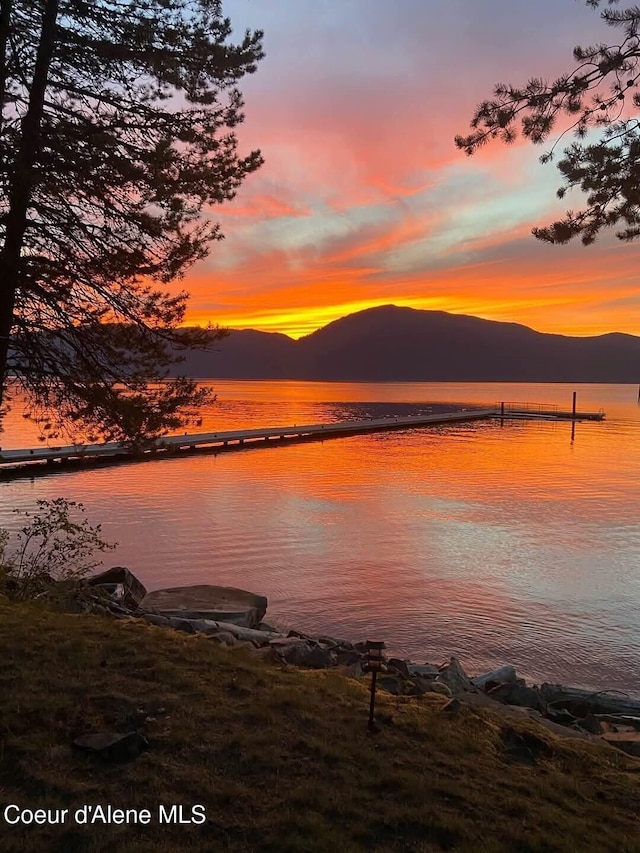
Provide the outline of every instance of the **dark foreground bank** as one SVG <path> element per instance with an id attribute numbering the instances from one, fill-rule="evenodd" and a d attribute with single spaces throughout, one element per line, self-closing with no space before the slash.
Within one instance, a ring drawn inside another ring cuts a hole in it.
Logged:
<path id="1" fill-rule="evenodd" d="M 245 646 L 229 645 L 129 619 L 115 620 L 103 615 L 58 613 L 37 604 L 18 604 L 0 600 L 0 845 L 3 851 L 224 851 L 434 851 L 640 851 L 640 762 L 619 751 L 587 740 L 559 738 L 532 720 L 506 716 L 431 692 L 418 696 L 379 694 L 376 735 L 369 734 L 367 726 L 368 683 L 347 678 L 334 669 L 311 670 L 263 661 Z M 128 753 L 90 752 L 73 745 L 85 735 L 137 733 L 137 746 Z"/>

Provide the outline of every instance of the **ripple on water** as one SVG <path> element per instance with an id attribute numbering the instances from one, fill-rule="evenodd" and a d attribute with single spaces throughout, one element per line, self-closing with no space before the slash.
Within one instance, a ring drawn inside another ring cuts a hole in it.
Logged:
<path id="1" fill-rule="evenodd" d="M 578 390 L 584 408 L 607 408 L 607 422 L 577 424 L 573 444 L 570 424 L 541 422 L 482 423 L 345 438 L 333 441 L 124 466 L 0 484 L 0 524 L 16 529 L 19 523 L 11 508 L 31 509 L 37 499 L 61 495 L 84 502 L 91 520 L 102 522 L 104 535 L 121 542 L 113 562 L 130 566 L 150 589 L 190 583 L 219 583 L 251 589 L 269 596 L 269 622 L 355 640 L 372 635 L 384 638 L 392 652 L 437 663 L 456 653 L 470 672 L 510 662 L 528 678 L 639 691 L 640 646 L 640 421 L 633 388 L 595 386 Z M 310 422 L 424 410 L 427 400 L 493 402 L 497 399 L 571 400 L 567 386 L 457 386 L 218 382 L 221 406 L 207 413 L 203 429 Z"/>

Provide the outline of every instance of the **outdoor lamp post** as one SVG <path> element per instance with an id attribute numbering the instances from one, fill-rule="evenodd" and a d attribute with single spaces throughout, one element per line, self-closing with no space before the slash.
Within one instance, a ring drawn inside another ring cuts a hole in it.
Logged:
<path id="1" fill-rule="evenodd" d="M 383 666 L 382 653 L 385 646 L 384 642 L 379 640 L 366 640 L 367 656 L 367 668 L 372 672 L 371 692 L 370 707 L 368 724 L 369 730 L 374 730 L 374 712 L 377 674 L 382 670 Z"/>

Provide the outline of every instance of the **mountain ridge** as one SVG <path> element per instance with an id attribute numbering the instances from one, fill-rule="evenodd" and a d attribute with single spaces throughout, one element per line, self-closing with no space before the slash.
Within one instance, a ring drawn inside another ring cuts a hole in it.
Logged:
<path id="1" fill-rule="evenodd" d="M 341 317 L 297 340 L 280 333 L 255 330 L 232 330 L 228 337 L 216 343 L 214 351 L 187 351 L 185 362 L 175 371 L 198 378 L 283 379 L 341 381 L 478 381 L 640 383 L 640 337 L 621 332 L 585 337 L 539 332 L 519 323 L 487 320 L 470 315 L 415 309 L 403 306 L 381 305 Z"/>

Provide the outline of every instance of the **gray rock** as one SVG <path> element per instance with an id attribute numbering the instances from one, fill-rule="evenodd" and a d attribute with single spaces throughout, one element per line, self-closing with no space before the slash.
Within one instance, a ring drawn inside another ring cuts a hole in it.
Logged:
<path id="1" fill-rule="evenodd" d="M 538 712 L 530 708 L 505 705 L 491 698 L 483 692 L 467 693 L 459 697 L 464 704 L 477 708 L 483 708 L 492 710 L 498 713 L 520 719 L 534 719 L 541 725 L 559 736 L 566 738 L 588 740 L 592 742 L 601 742 L 599 738 L 589 733 L 558 724 L 548 719 Z"/>
<path id="2" fill-rule="evenodd" d="M 603 728 L 599 719 L 594 714 L 588 714 L 586 717 L 576 720 L 576 725 L 582 730 L 598 735 L 603 732 Z"/>
<path id="3" fill-rule="evenodd" d="M 282 635 L 277 633 L 270 633 L 256 629 L 247 628 L 230 623 L 218 622 L 218 626 L 222 629 L 228 631 L 234 635 L 238 640 L 255 642 L 259 645 L 266 645 L 273 639 L 282 638 Z"/>
<path id="4" fill-rule="evenodd" d="M 588 713 L 603 714 L 624 714 L 632 716 L 640 716 L 640 699 L 631 698 L 608 693 L 604 691 L 594 693 L 590 691 L 559 685 L 544 683 L 538 688 L 543 698 L 549 705 L 567 708 L 576 716 L 583 717 Z"/>
<path id="5" fill-rule="evenodd" d="M 440 670 L 437 666 L 426 663 L 422 665 L 415 664 L 411 662 L 407 662 L 407 668 L 409 676 L 414 676 L 434 678 L 440 674 Z"/>
<path id="6" fill-rule="evenodd" d="M 170 618 L 170 626 L 176 630 L 191 634 L 197 633 L 197 630 L 195 626 L 195 620 L 179 618 Z"/>
<path id="7" fill-rule="evenodd" d="M 116 566 L 90 577 L 86 581 L 89 586 L 103 588 L 110 594 L 112 598 L 127 608 L 136 609 L 147 594 L 147 590 L 131 571 L 125 567 Z"/>
<path id="8" fill-rule="evenodd" d="M 253 652 L 258 648 L 255 643 L 251 642 L 252 641 L 235 640 L 233 646 L 230 647 L 231 651 L 235 651 L 239 649 L 246 649 Z"/>
<path id="9" fill-rule="evenodd" d="M 390 674 L 382 674 L 377 679 L 377 686 L 381 689 L 394 695 L 404 695 L 406 691 L 405 688 L 406 681 L 399 676 Z"/>
<path id="10" fill-rule="evenodd" d="M 315 642 L 315 638 L 308 634 L 292 629 L 287 632 L 287 638 L 311 641 Z"/>
<path id="11" fill-rule="evenodd" d="M 200 619 L 196 619 L 194 620 L 189 620 L 192 624 L 194 632 L 199 634 L 203 634 L 210 636 L 220 632 L 219 623 L 212 620 Z"/>
<path id="12" fill-rule="evenodd" d="M 501 733 L 503 744 L 503 757 L 509 761 L 531 765 L 535 765 L 539 757 L 547 755 L 552 751 L 544 739 L 540 738 L 536 733 L 529 731 L 520 732 L 507 725 L 503 725 Z"/>
<path id="13" fill-rule="evenodd" d="M 336 664 L 346 666 L 360 665 L 362 656 L 354 650 L 344 649 L 341 648 L 336 650 Z"/>
<path id="14" fill-rule="evenodd" d="M 336 664 L 336 653 L 310 640 L 291 636 L 286 638 L 277 638 L 270 641 L 269 645 L 282 661 L 287 663 L 310 668 L 325 668 Z"/>
<path id="15" fill-rule="evenodd" d="M 599 714 L 597 715 L 592 715 L 598 724 L 605 723 L 628 727 L 633 730 L 640 731 L 640 717 L 616 714 Z"/>
<path id="16" fill-rule="evenodd" d="M 441 666 L 437 677 L 437 681 L 444 684 L 449 687 L 453 694 L 474 690 L 474 688 L 470 680 L 462 668 L 457 658 L 452 657 L 449 663 Z"/>
<path id="17" fill-rule="evenodd" d="M 365 673 L 360 662 L 357 662 L 349 665 L 341 666 L 340 669 L 343 675 L 348 678 L 360 679 Z"/>
<path id="18" fill-rule="evenodd" d="M 514 683 L 504 683 L 492 688 L 488 693 L 491 698 L 505 704 L 533 709 L 542 712 L 546 711 L 547 707 L 537 688 L 527 687 L 524 681 L 521 680 Z M 556 722 L 563 722 L 559 719 L 550 717 Z M 572 716 L 570 722 L 575 721 Z"/>
<path id="19" fill-rule="evenodd" d="M 336 661 L 336 657 L 335 653 L 328 649 L 322 647 L 318 645 L 314 647 L 306 654 L 302 657 L 301 665 L 306 667 L 318 669 L 330 667 L 334 665 Z"/>
<path id="20" fill-rule="evenodd" d="M 204 619 L 227 622 L 248 628 L 257 628 L 264 616 L 267 608 L 267 601 L 266 597 L 235 588 L 209 585 L 197 585 L 156 590 L 146 595 L 139 604 L 141 610 L 150 611 L 162 615 L 192 619 Z"/>
<path id="21" fill-rule="evenodd" d="M 132 609 L 121 605 L 110 599 L 106 599 L 105 604 L 108 614 L 117 618 L 129 618 L 133 616 Z M 90 608 L 92 612 L 99 612 L 99 605 L 93 601 Z"/>
<path id="22" fill-rule="evenodd" d="M 278 636 L 269 638 L 268 642 L 271 647 L 279 651 L 279 650 L 302 645 L 309 645 L 311 641 L 295 636 Z"/>
<path id="23" fill-rule="evenodd" d="M 330 637 L 322 635 L 317 638 L 318 642 L 328 645 L 332 647 L 339 648 L 343 650 L 353 650 L 353 644 L 345 640 Z"/>
<path id="24" fill-rule="evenodd" d="M 159 627 L 171 627 L 169 618 L 155 614 L 145 613 L 142 618 L 143 618 L 148 622 Z"/>
<path id="25" fill-rule="evenodd" d="M 415 687 L 415 691 L 416 695 L 424 695 L 425 693 L 434 692 L 434 685 L 436 685 L 438 689 L 443 688 L 447 690 L 446 686 L 432 679 L 419 676 L 413 676 L 411 679 Z"/>
<path id="26" fill-rule="evenodd" d="M 387 665 L 390 671 L 399 673 L 403 678 L 409 678 L 410 674 L 409 666 L 409 662 L 401 659 L 395 658 L 388 658 Z"/>
<path id="27" fill-rule="evenodd" d="M 281 639 L 283 635 L 262 630 L 247 628 L 231 623 L 206 619 L 194 619 L 180 618 L 151 612 L 142 614 L 142 618 L 154 625 L 193 634 L 200 633 L 212 638 L 218 634 L 230 635 L 235 642 L 249 642 L 265 646 L 271 639 Z"/>
<path id="28" fill-rule="evenodd" d="M 495 670 L 489 671 L 471 679 L 473 685 L 488 692 L 491 688 L 500 684 L 514 683 L 517 679 L 516 671 L 514 667 L 510 665 L 505 665 Z"/>
<path id="29" fill-rule="evenodd" d="M 219 632 L 207 634 L 208 639 L 219 644 L 229 646 L 233 646 L 237 641 L 235 637 L 231 633 L 222 631 L 217 631 Z"/>
<path id="30" fill-rule="evenodd" d="M 87 734 L 76 738 L 73 742 L 74 747 L 97 756 L 103 760 L 117 762 L 130 760 L 136 757 L 149 746 L 147 739 L 138 732 L 133 731 L 124 734 L 111 732 L 103 733 Z"/>
<path id="31" fill-rule="evenodd" d="M 335 638 L 324 635 L 318 635 L 313 638 L 315 642 L 316 642 L 324 647 L 333 649 L 340 647 L 340 641 Z"/>
<path id="32" fill-rule="evenodd" d="M 433 692 L 450 698 L 454 695 L 451 689 L 447 684 L 437 681 L 433 681 L 430 683 L 429 692 Z"/>
<path id="33" fill-rule="evenodd" d="M 254 642 L 260 645 L 266 645 L 273 639 L 281 638 L 283 635 L 275 634 L 271 634 L 261 630 L 242 627 L 233 623 L 221 622 L 210 620 L 171 620 L 172 622 L 183 621 L 190 621 L 195 631 L 200 630 L 208 635 L 220 632 L 227 632 L 233 635 L 236 640 L 244 642 Z"/>
<path id="34" fill-rule="evenodd" d="M 308 640 L 303 640 L 293 637 L 290 637 L 279 640 L 274 640 L 270 641 L 269 645 L 277 654 L 281 660 L 287 663 L 302 666 L 304 665 L 304 659 L 309 655 L 313 648 L 312 644 Z"/>
<path id="35" fill-rule="evenodd" d="M 545 717 L 557 724 L 565 726 L 573 726 L 577 725 L 577 718 L 572 713 L 565 709 L 547 709 Z"/>

